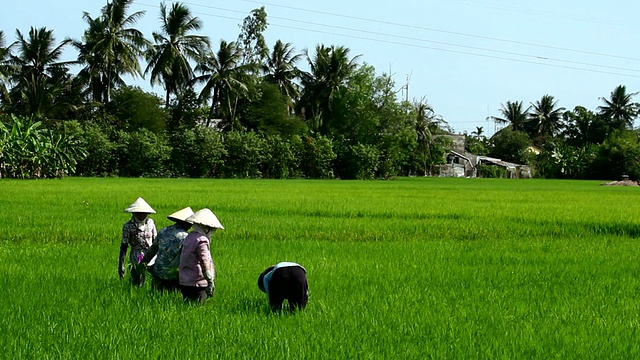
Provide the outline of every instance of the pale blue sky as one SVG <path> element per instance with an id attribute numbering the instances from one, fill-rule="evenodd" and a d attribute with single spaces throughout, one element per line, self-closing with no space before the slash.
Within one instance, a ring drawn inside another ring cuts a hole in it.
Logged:
<path id="1" fill-rule="evenodd" d="M 594 111 L 618 84 L 626 85 L 629 92 L 640 91 L 640 43 L 637 39 L 640 2 L 633 1 L 551 0 L 528 1 L 520 0 L 400 0 L 384 2 L 324 0 L 303 2 L 291 0 L 252 1 L 191 0 L 183 2 L 205 23 L 201 35 L 208 35 L 216 48 L 220 39 L 231 41 L 237 38 L 241 21 L 253 9 L 265 5 L 270 25 L 265 34 L 270 47 L 277 39 L 292 43 L 297 50 L 312 49 L 318 44 L 343 45 L 350 48 L 353 56 L 361 55 L 360 61 L 373 65 L 379 74 L 392 72 L 399 91 L 409 75 L 409 99 L 425 99 L 457 132 L 470 131 L 481 125 L 487 134 L 493 133 L 494 125 L 486 120 L 487 116 L 499 115 L 500 104 L 509 101 L 534 102 L 546 94 L 554 95 L 560 106 L 571 109 L 580 104 Z M 39 1 L 31 0 L 3 1 L 0 23 L 9 43 L 13 41 L 16 27 L 26 34 L 31 26 L 52 28 L 58 41 L 68 37 L 79 39 L 85 27 L 82 11 L 97 16 L 105 1 L 85 0 Z M 136 0 L 132 9 L 147 11 L 137 27 L 149 38 L 158 28 L 159 0 Z M 160 87 L 151 88 L 147 81 L 139 79 L 135 84 L 162 94 Z M 72 60 L 76 54 L 69 48 L 64 56 Z"/>

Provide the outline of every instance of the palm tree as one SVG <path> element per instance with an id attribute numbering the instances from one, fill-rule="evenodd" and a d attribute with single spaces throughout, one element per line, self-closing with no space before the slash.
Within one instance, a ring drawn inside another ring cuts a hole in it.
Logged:
<path id="1" fill-rule="evenodd" d="M 513 102 L 511 101 L 507 101 L 506 104 L 501 104 L 501 110 L 500 108 L 501 117 L 492 116 L 491 119 L 495 121 L 496 123 L 510 125 L 514 131 L 523 130 L 524 126 L 527 121 L 527 113 L 529 110 L 529 108 L 523 110 L 523 101 L 517 101 Z"/>
<path id="2" fill-rule="evenodd" d="M 330 126 L 331 112 L 332 108 L 331 104 L 334 97 L 338 92 L 346 88 L 347 81 L 356 69 L 359 55 L 349 59 L 350 50 L 342 46 L 335 46 L 327 47 L 323 45 L 317 45 L 315 51 L 315 55 L 310 56 L 307 50 L 304 55 L 307 59 L 311 72 L 301 72 L 301 79 L 303 90 L 299 103 L 300 111 L 307 120 L 312 122 L 312 128 L 322 134 L 328 133 Z"/>
<path id="3" fill-rule="evenodd" d="M 170 94 L 178 95 L 183 88 L 190 83 L 193 77 L 193 70 L 189 61 L 197 61 L 201 59 L 206 50 L 210 45 L 208 37 L 188 33 L 200 30 L 202 26 L 201 20 L 193 15 L 187 7 L 180 3 L 173 3 L 168 12 L 163 2 L 160 8 L 161 32 L 153 32 L 155 45 L 146 52 L 148 64 L 144 73 L 151 74 L 150 80 L 152 85 L 163 84 L 166 91 L 165 106 L 169 106 Z"/>
<path id="4" fill-rule="evenodd" d="M 227 42 L 221 39 L 217 53 L 210 53 L 197 65 L 196 71 L 203 74 L 193 79 L 195 83 L 205 83 L 199 96 L 202 100 L 211 98 L 211 107 L 208 121 L 216 117 L 224 120 L 232 130 L 235 117 L 235 105 L 239 96 L 244 95 L 248 92 L 249 76 L 250 70 L 254 68 L 253 64 L 241 64 L 243 55 L 242 50 L 238 47 L 236 42 Z"/>
<path id="5" fill-rule="evenodd" d="M 67 79 L 68 67 L 72 62 L 60 62 L 63 49 L 71 40 L 65 40 L 56 46 L 52 30 L 48 30 L 44 27 L 37 29 L 32 27 L 26 39 L 19 30 L 15 30 L 17 39 L 11 46 L 16 48 L 16 54 L 11 55 L 11 63 L 17 68 L 12 77 L 12 82 L 16 85 L 13 90 L 15 98 L 21 104 L 17 104 L 27 113 L 41 117 L 45 117 L 48 110 L 55 106 L 58 100 L 56 95 L 63 90 L 62 80 Z"/>
<path id="6" fill-rule="evenodd" d="M 120 76 L 127 74 L 135 77 L 142 74 L 138 58 L 143 55 L 144 49 L 150 45 L 140 31 L 132 27 L 140 19 L 144 16 L 145 11 L 137 11 L 130 15 L 127 13 L 134 0 L 115 0 L 102 8 L 100 16 L 94 19 L 87 13 L 83 13 L 83 18 L 87 23 L 88 27 L 85 31 L 82 40 L 73 42 L 74 47 L 79 51 L 78 61 L 86 66 L 79 72 L 79 76 L 85 80 L 89 85 L 94 101 L 106 103 L 110 101 L 112 88 L 126 84 Z"/>
<path id="7" fill-rule="evenodd" d="M 77 62 L 85 66 L 78 72 L 77 77 L 86 85 L 92 101 L 101 103 L 105 103 L 107 95 L 106 92 L 107 87 L 103 79 L 103 74 L 106 67 L 103 60 L 103 56 L 95 51 L 96 46 L 105 30 L 105 22 L 98 18 L 92 18 L 85 12 L 83 16 L 89 27 L 85 30 L 81 41 L 75 40 L 71 44 L 78 52 Z"/>
<path id="8" fill-rule="evenodd" d="M 480 140 L 484 137 L 483 132 L 483 128 L 481 125 L 480 127 L 476 126 L 476 130 L 472 131 L 471 134 L 475 139 Z"/>
<path id="9" fill-rule="evenodd" d="M 610 132 L 604 117 L 589 110 L 582 106 L 577 106 L 571 111 L 566 111 L 563 115 L 564 121 L 566 125 L 564 132 L 568 144 L 573 146 L 582 147 L 586 144 L 600 144 L 605 140 Z"/>
<path id="10" fill-rule="evenodd" d="M 599 114 L 610 121 L 614 129 L 633 128 L 634 120 L 638 117 L 640 109 L 640 104 L 632 102 L 632 98 L 639 93 L 627 93 L 625 86 L 619 84 L 611 93 L 609 99 L 601 98 L 605 105 L 598 107 Z"/>
<path id="11" fill-rule="evenodd" d="M 562 120 L 565 109 L 564 107 L 557 107 L 557 102 L 552 95 L 544 95 L 541 99 L 534 104 L 531 104 L 532 107 L 529 113 L 529 119 L 531 126 L 531 131 L 530 135 L 534 138 L 537 139 L 538 145 L 542 145 L 548 137 L 553 137 L 559 132 L 562 126 Z"/>
<path id="12" fill-rule="evenodd" d="M 432 161 L 431 156 L 431 150 L 436 141 L 435 133 L 438 131 L 438 127 L 442 120 L 440 116 L 436 114 L 433 108 L 424 99 L 413 105 L 415 116 L 415 129 L 417 136 L 418 146 L 418 150 L 423 163 L 424 176 L 426 176 L 430 170 Z"/>
<path id="13" fill-rule="evenodd" d="M 9 78 L 11 74 L 12 67 L 10 63 L 11 51 L 11 47 L 6 45 L 4 33 L 1 29 L 0 32 L 0 100 L 5 101 L 5 102 L 9 101 L 8 86 Z"/>
<path id="14" fill-rule="evenodd" d="M 279 90 L 288 99 L 289 105 L 289 112 L 293 113 L 293 101 L 298 98 L 299 92 L 298 85 L 293 81 L 298 77 L 300 72 L 295 66 L 296 62 L 300 60 L 302 54 L 294 54 L 294 47 L 289 43 L 284 44 L 281 40 L 277 40 L 271 53 L 263 67 L 265 81 L 277 85 Z"/>

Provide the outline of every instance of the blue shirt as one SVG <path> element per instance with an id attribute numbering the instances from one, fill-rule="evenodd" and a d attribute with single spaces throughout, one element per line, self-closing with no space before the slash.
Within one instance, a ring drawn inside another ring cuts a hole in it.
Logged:
<path id="1" fill-rule="evenodd" d="M 176 224 L 163 228 L 158 234 L 154 246 L 157 246 L 157 256 L 153 270 L 154 274 L 159 278 L 167 280 L 178 279 L 178 271 L 180 260 L 180 254 L 182 245 L 184 240 L 188 234 L 184 229 L 177 224 Z"/>

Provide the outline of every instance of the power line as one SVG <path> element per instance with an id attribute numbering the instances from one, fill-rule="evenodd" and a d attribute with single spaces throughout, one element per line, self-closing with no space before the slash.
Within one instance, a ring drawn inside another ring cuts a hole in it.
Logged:
<path id="1" fill-rule="evenodd" d="M 631 24 L 624 24 L 608 20 L 593 18 L 588 18 L 565 14 L 561 14 L 554 11 L 548 11 L 537 9 L 526 9 L 518 6 L 502 5 L 495 5 L 480 3 L 481 2 L 458 0 L 445 0 L 441 2 L 449 3 L 458 3 L 467 6 L 472 6 L 490 9 L 523 13 L 527 13 L 549 17 L 563 18 L 571 20 L 603 24 L 609 25 L 626 26 Z"/>
<path id="2" fill-rule="evenodd" d="M 640 58 L 635 58 L 589 51 L 560 47 L 539 44 L 499 38 L 471 34 L 419 26 L 381 20 L 334 13 L 323 11 L 313 10 L 290 6 L 268 3 L 263 1 L 247 0 L 241 0 L 247 2 L 299 11 L 326 15 L 354 20 L 364 21 L 373 23 L 391 25 L 401 27 L 449 34 L 480 39 L 530 46 L 549 49 L 593 55 L 607 57 L 636 61 L 640 61 Z"/>
<path id="3" fill-rule="evenodd" d="M 640 76 L 599 70 L 573 67 L 554 64 L 550 64 L 518 59 L 482 54 L 446 49 L 420 45 L 403 43 L 379 39 L 374 39 L 358 36 L 329 32 L 321 31 L 283 25 L 279 25 L 271 24 L 271 25 L 288 28 L 294 30 L 307 31 L 325 34 L 341 36 L 358 39 L 406 46 L 432 50 L 448 52 L 481 57 L 519 62 L 524 63 L 541 65 L 545 66 L 576 70 L 606 74 L 640 78 Z M 591 66 L 597 66 L 596 64 Z"/>
<path id="4" fill-rule="evenodd" d="M 560 59 L 549 57 L 511 52 L 473 46 L 463 45 L 445 42 L 429 40 L 418 38 L 384 33 L 332 25 L 328 25 L 306 21 L 294 20 L 278 17 L 272 17 L 272 18 L 300 23 L 318 26 L 326 27 L 375 35 L 385 36 L 395 38 L 436 44 L 462 48 L 468 49 L 485 51 L 502 54 L 526 57 L 572 64 L 599 67 L 617 70 L 636 72 L 640 72 L 640 70 L 603 65 L 582 62 Z"/>
<path id="5" fill-rule="evenodd" d="M 357 39 L 432 50 L 496 59 L 561 68 L 606 74 L 640 78 L 640 76 L 615 72 L 584 68 L 519 59 L 448 49 L 400 42 L 381 39 L 377 39 L 360 36 L 304 28 L 279 24 L 269 23 L 270 26 L 273 26 L 309 32 L 340 36 Z M 441 45 L 449 46 L 516 56 L 561 62 L 570 64 L 604 68 L 616 70 L 635 72 L 639 72 L 640 70 L 622 68 L 604 65 L 565 60 L 525 54 L 490 49 L 428 40 L 356 29 L 337 26 L 331 26 L 322 24 L 279 17 L 272 17 L 282 20 L 317 26 L 323 26 L 335 28 L 343 30 L 360 32 L 409 40 L 425 42 Z M 245 12 L 206 5 L 194 4 L 185 2 L 185 4 L 193 5 L 213 9 L 246 14 Z M 234 18 L 220 15 L 198 12 L 194 12 L 194 14 L 233 20 L 242 21 L 243 19 Z M 155 8 L 159 6 L 137 2 L 137 4 Z"/>

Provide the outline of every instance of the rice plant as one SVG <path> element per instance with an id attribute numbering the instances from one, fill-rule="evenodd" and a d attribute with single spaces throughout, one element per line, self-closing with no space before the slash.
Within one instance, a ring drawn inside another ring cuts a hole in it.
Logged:
<path id="1" fill-rule="evenodd" d="M 640 326 L 638 244 L 638 188 L 601 187 L 597 182 L 569 181 L 411 178 L 394 181 L 311 181 L 171 179 L 107 179 L 69 178 L 61 180 L 0 180 L 0 195 L 4 199 L 0 214 L 0 314 L 1 347 L 6 358 L 228 358 L 251 359 L 298 358 L 416 359 L 435 358 L 637 358 Z M 185 305 L 179 294 L 154 294 L 148 283 L 139 289 L 117 277 L 117 260 L 121 226 L 128 218 L 123 209 L 140 195 L 159 212 L 154 215 L 158 228 L 171 224 L 164 216 L 185 206 L 212 208 L 226 229 L 214 234 L 211 248 L 217 271 L 216 294 L 204 307 Z M 307 309 L 297 314 L 271 314 L 266 296 L 257 289 L 257 276 L 266 266 L 284 260 L 300 262 L 308 270 L 310 297 Z"/>

